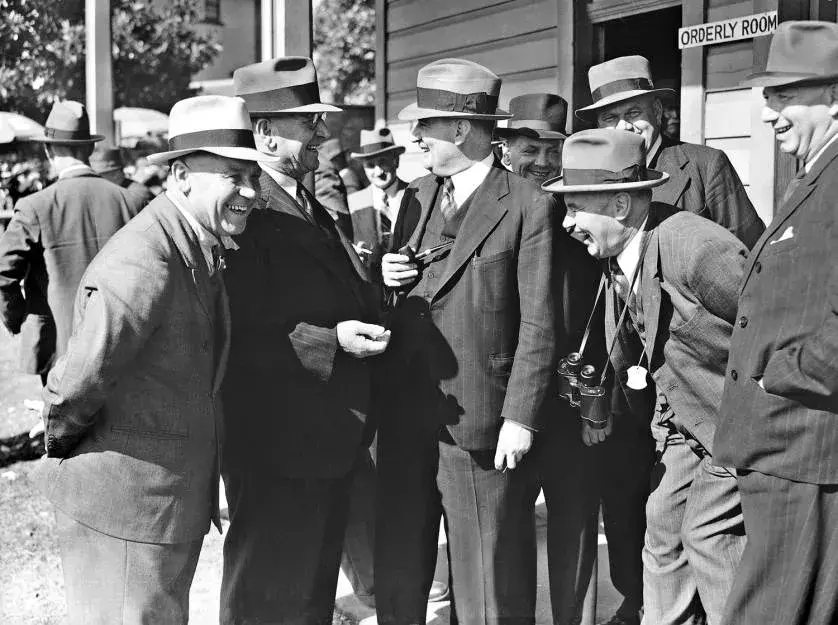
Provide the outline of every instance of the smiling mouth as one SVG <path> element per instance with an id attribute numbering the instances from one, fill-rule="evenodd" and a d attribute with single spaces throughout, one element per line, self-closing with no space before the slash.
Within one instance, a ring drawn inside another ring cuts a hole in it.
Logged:
<path id="1" fill-rule="evenodd" d="M 250 205 L 230 204 L 227 208 L 235 214 L 240 215 L 244 215 L 248 213 L 250 209 Z"/>
<path id="2" fill-rule="evenodd" d="M 774 128 L 775 135 L 778 136 L 785 133 L 793 127 L 789 124 L 777 127 Z"/>

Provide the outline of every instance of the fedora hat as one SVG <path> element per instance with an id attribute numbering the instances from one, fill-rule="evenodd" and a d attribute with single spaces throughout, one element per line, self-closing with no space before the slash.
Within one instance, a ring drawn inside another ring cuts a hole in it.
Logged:
<path id="1" fill-rule="evenodd" d="M 241 67 L 233 73 L 234 89 L 235 95 L 243 98 L 251 116 L 270 116 L 280 114 L 300 113 L 341 112 L 340 108 L 321 102 L 315 67 L 311 59 L 306 57 L 281 57 Z"/>
<path id="2" fill-rule="evenodd" d="M 562 175 L 545 181 L 542 186 L 543 190 L 556 193 L 638 190 L 659 186 L 669 180 L 669 175 L 663 172 L 647 169 L 644 143 L 641 135 L 610 129 L 592 129 L 573 134 L 566 140 L 562 154 Z"/>
<path id="3" fill-rule="evenodd" d="M 565 131 L 568 105 L 567 101 L 555 94 L 543 93 L 521 95 L 511 99 L 509 105 L 509 111 L 512 116 L 505 127 L 497 127 L 495 134 L 501 138 L 508 138 L 519 135 L 533 138 L 549 140 L 562 140 L 566 138 Z"/>
<path id="4" fill-rule="evenodd" d="M 356 159 L 363 159 L 376 156 L 383 153 L 389 152 L 393 152 L 397 155 L 404 152 L 406 148 L 395 144 L 392 133 L 389 128 L 384 127 L 374 130 L 361 130 L 359 152 L 354 152 L 350 153 L 350 157 Z"/>
<path id="5" fill-rule="evenodd" d="M 45 124 L 44 135 L 34 140 L 51 144 L 64 144 L 69 145 L 93 143 L 106 139 L 101 135 L 91 135 L 89 119 L 86 107 L 77 101 L 67 100 L 63 101 L 56 101 L 53 105 Z"/>
<path id="6" fill-rule="evenodd" d="M 92 169 L 97 173 L 107 173 L 112 171 L 121 170 L 123 166 L 120 149 L 112 146 L 104 146 L 96 149 L 90 157 L 90 164 Z"/>
<path id="7" fill-rule="evenodd" d="M 592 105 L 578 109 L 575 114 L 582 120 L 588 120 L 592 118 L 592 113 L 610 105 L 636 97 L 650 94 L 675 96 L 675 91 L 667 88 L 659 89 L 654 88 L 649 62 L 645 57 L 636 55 L 619 57 L 591 67 L 588 73 L 590 91 L 593 101 Z"/>
<path id="8" fill-rule="evenodd" d="M 805 83 L 814 83 L 838 80 L 838 24 L 820 21 L 788 21 L 780 24 L 772 37 L 765 70 L 751 74 L 739 85 L 751 87 L 769 87 Z"/>
<path id="9" fill-rule="evenodd" d="M 242 160 L 276 162 L 276 157 L 264 154 L 256 150 L 251 122 L 244 102 L 241 98 L 215 95 L 193 97 L 178 101 L 173 106 L 169 115 L 169 128 L 168 151 L 151 154 L 147 157 L 150 163 L 163 163 L 183 155 L 199 151 L 204 151 L 223 157 Z"/>
<path id="10" fill-rule="evenodd" d="M 452 118 L 494 120 L 507 119 L 511 116 L 504 111 L 497 109 L 498 98 L 502 82 L 500 78 L 486 67 L 467 60 L 451 58 L 437 60 L 419 69 L 417 77 L 417 102 L 409 105 L 399 112 L 398 119 L 407 121 L 431 118 L 448 117 Z"/>

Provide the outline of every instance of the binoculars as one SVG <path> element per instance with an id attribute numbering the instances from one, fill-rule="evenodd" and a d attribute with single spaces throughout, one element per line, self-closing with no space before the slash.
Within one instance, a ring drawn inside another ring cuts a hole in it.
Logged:
<path id="1" fill-rule="evenodd" d="M 559 379 L 559 395 L 573 406 L 579 408 L 581 418 L 588 421 L 592 428 L 600 429 L 606 426 L 610 410 L 608 399 L 605 389 L 598 382 L 596 369 L 593 365 L 583 364 L 581 352 L 573 352 L 560 360 L 558 369 Z"/>

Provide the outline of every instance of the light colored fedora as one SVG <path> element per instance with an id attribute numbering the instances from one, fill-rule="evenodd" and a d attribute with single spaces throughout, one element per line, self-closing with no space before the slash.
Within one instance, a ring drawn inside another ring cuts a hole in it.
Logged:
<path id="1" fill-rule="evenodd" d="M 669 180 L 669 174 L 647 168 L 644 144 L 641 135 L 612 129 L 592 129 L 573 134 L 566 140 L 562 154 L 563 174 L 542 183 L 543 191 L 562 193 L 638 190 L 659 186 Z"/>
<path id="2" fill-rule="evenodd" d="M 350 153 L 350 157 L 356 159 L 363 159 L 376 156 L 383 153 L 393 152 L 397 155 L 405 151 L 404 147 L 395 144 L 392 133 L 389 128 L 383 127 L 375 130 L 361 130 L 359 152 L 354 152 Z"/>
<path id="3" fill-rule="evenodd" d="M 591 67 L 588 73 L 590 91 L 593 101 L 592 105 L 578 109 L 575 114 L 581 119 L 586 120 L 593 118 L 592 113 L 610 105 L 636 97 L 651 94 L 662 95 L 675 95 L 675 91 L 671 89 L 656 89 L 653 84 L 649 62 L 645 57 L 636 55 L 616 58 Z"/>
<path id="4" fill-rule="evenodd" d="M 788 21 L 780 24 L 772 38 L 765 70 L 751 74 L 739 85 L 751 87 L 770 87 L 806 83 L 810 84 L 838 80 L 838 24 L 820 21 Z"/>
<path id="5" fill-rule="evenodd" d="M 233 73 L 235 95 L 244 99 L 251 116 L 267 116 L 296 113 L 341 112 L 340 108 L 321 102 L 315 67 L 311 59 L 306 57 L 281 57 L 241 67 Z"/>
<path id="6" fill-rule="evenodd" d="M 216 95 L 190 97 L 175 103 L 169 115 L 169 150 L 149 155 L 148 160 L 152 163 L 162 163 L 189 153 L 203 151 L 227 158 L 253 161 L 276 162 L 277 158 L 257 151 L 253 134 L 251 122 L 244 102 L 241 98 Z"/>
<path id="7" fill-rule="evenodd" d="M 497 127 L 495 133 L 497 137 L 508 138 L 519 135 L 544 140 L 562 140 L 566 138 L 565 130 L 567 118 L 568 102 L 556 94 L 545 93 L 524 94 L 511 99 L 509 105 L 509 111 L 512 116 L 507 122 L 506 127 Z"/>
<path id="8" fill-rule="evenodd" d="M 44 135 L 34 140 L 46 143 L 71 145 L 92 143 L 101 141 L 106 138 L 101 135 L 91 135 L 89 119 L 86 107 L 77 101 L 67 100 L 63 101 L 55 101 L 45 124 Z"/>
<path id="9" fill-rule="evenodd" d="M 447 58 L 430 63 L 419 70 L 417 77 L 417 102 L 406 107 L 399 112 L 398 119 L 407 121 L 431 118 L 448 117 L 452 118 L 493 120 L 508 119 L 512 115 L 496 108 L 502 81 L 499 77 L 486 67 L 467 60 L 452 58 Z"/>

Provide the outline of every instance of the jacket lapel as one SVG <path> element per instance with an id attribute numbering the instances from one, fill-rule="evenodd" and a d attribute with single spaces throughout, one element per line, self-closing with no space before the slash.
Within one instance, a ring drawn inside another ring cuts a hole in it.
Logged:
<path id="1" fill-rule="evenodd" d="M 231 320 L 228 295 L 223 280 L 219 280 L 220 285 L 221 311 L 221 318 L 216 321 L 222 324 L 223 340 L 221 351 L 217 361 L 216 373 L 214 378 L 213 393 L 218 394 L 225 374 L 227 362 L 230 349 L 231 327 Z"/>
<path id="2" fill-rule="evenodd" d="M 690 161 L 684 151 L 678 148 L 678 144 L 662 138 L 660 151 L 655 162 L 655 168 L 670 174 L 670 180 L 663 185 L 653 190 L 653 200 L 676 206 L 684 193 L 690 180 L 685 170 Z"/>
<path id="3" fill-rule="evenodd" d="M 644 347 L 647 355 L 647 362 L 650 370 L 652 366 L 652 360 L 659 327 L 662 295 L 661 294 L 661 275 L 659 265 L 659 235 L 654 223 L 646 234 L 649 238 L 644 256 L 639 288 L 641 298 L 643 319 L 646 331 L 646 339 Z"/>
<path id="4" fill-rule="evenodd" d="M 410 198 L 420 209 L 416 226 L 408 239 L 407 244 L 416 250 L 423 235 L 431 212 L 436 202 L 437 196 L 441 187 L 441 179 L 436 177 L 428 177 L 416 190 L 415 195 L 411 195 Z M 409 189 L 403 198 L 403 202 L 408 199 Z M 404 210 L 404 206 L 399 210 Z"/>
<path id="5" fill-rule="evenodd" d="M 508 211 L 502 200 L 509 192 L 508 171 L 492 167 L 483 182 L 475 191 L 470 199 L 468 210 L 461 225 L 443 274 L 433 298 L 438 295 L 471 257 L 477 248 L 486 238 Z"/>

